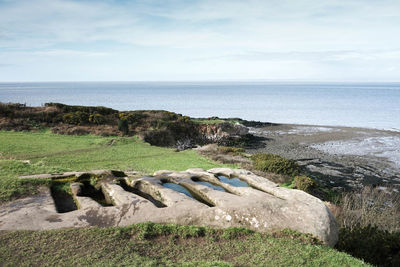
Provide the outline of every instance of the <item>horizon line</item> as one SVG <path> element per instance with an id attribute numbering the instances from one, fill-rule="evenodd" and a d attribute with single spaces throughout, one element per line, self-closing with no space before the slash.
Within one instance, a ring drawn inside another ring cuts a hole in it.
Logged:
<path id="1" fill-rule="evenodd" d="M 228 82 L 260 82 L 283 83 L 281 82 L 290 83 L 400 83 L 400 80 L 390 80 L 386 81 L 378 80 L 330 80 L 318 80 L 296 79 L 219 79 L 201 80 L 197 80 L 192 80 L 78 80 L 74 81 L 70 80 L 52 80 L 30 81 L 0 81 L 0 84 L 9 83 L 208 83 L 213 82 L 217 83 Z"/>

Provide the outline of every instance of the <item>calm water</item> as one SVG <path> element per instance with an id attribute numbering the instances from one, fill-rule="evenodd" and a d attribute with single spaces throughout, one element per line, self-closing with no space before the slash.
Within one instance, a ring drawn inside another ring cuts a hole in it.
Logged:
<path id="1" fill-rule="evenodd" d="M 237 187 L 249 187 L 248 183 L 237 178 L 229 178 L 224 176 L 220 176 L 218 177 L 220 181 L 231 185 Z"/>
<path id="2" fill-rule="evenodd" d="M 187 189 L 180 185 L 172 183 L 163 183 L 163 187 L 164 186 L 170 189 L 171 189 L 180 193 L 182 193 L 191 198 L 195 198 L 192 195 Z"/>
<path id="3" fill-rule="evenodd" d="M 215 185 L 211 183 L 202 181 L 196 181 L 196 183 L 207 186 L 208 187 L 212 189 L 224 192 L 226 192 L 225 189 L 220 186 Z"/>
<path id="4" fill-rule="evenodd" d="M 215 82 L 211 83 L 177 82 L 81 82 L 77 83 L 0 83 L 0 102 L 18 102 L 30 105 L 39 105 L 49 102 L 59 102 L 68 104 L 87 105 L 101 105 L 121 110 L 150 109 L 163 109 L 195 117 L 208 117 L 212 116 L 227 117 L 240 117 L 246 119 L 282 123 L 291 123 L 342 126 L 356 126 L 373 128 L 400 129 L 400 83 L 284 83 L 262 82 Z"/>

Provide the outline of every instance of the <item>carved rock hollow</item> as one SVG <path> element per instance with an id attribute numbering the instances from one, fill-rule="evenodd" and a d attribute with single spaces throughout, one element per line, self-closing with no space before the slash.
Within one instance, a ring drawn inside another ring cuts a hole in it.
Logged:
<path id="1" fill-rule="evenodd" d="M 0 207 L 0 230 L 29 229 L 33 230 L 54 229 L 68 227 L 78 227 L 97 226 L 101 227 L 116 226 L 126 226 L 131 224 L 149 221 L 156 223 L 167 223 L 205 225 L 219 228 L 234 227 L 245 227 L 260 232 L 270 232 L 286 228 L 311 234 L 329 246 L 334 246 L 338 239 L 338 228 L 334 217 L 322 201 L 302 191 L 284 188 L 264 178 L 242 169 L 217 168 L 206 171 L 201 169 L 190 169 L 181 172 L 162 170 L 155 172 L 153 176 L 146 176 L 138 178 L 126 177 L 118 178 L 120 182 L 114 182 L 108 178 L 100 183 L 101 189 L 108 203 L 114 205 L 104 207 L 90 197 L 80 195 L 82 184 L 74 183 L 71 187 L 78 210 L 62 213 L 57 212 L 50 190 L 46 190 L 35 196 L 15 201 Z M 121 178 L 125 185 L 121 187 Z"/>

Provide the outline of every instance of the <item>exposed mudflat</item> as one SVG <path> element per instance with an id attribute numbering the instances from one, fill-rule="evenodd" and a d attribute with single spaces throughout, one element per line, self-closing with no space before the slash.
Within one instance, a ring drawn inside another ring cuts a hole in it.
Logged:
<path id="1" fill-rule="evenodd" d="M 364 185 L 385 186 L 393 186 L 400 189 L 400 132 L 361 128 L 302 125 L 272 125 L 264 127 L 250 129 L 250 133 L 264 138 L 265 147 L 248 149 L 249 153 L 263 152 L 276 154 L 296 160 L 310 176 L 340 191 L 346 188 L 356 188 Z"/>

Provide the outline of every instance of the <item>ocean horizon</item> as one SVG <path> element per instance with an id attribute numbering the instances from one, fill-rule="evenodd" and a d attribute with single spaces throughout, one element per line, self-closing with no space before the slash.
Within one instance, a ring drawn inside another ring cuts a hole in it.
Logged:
<path id="1" fill-rule="evenodd" d="M 39 106 L 49 102 L 57 102 L 74 105 L 104 106 L 120 110 L 146 110 L 151 109 L 166 110 L 194 117 L 208 117 L 217 116 L 223 118 L 232 118 L 237 117 L 248 120 L 278 123 L 357 127 L 371 128 L 400 131 L 400 83 L 317 82 L 279 82 L 251 81 L 241 82 L 236 82 L 16 82 L 0 83 L 0 103 L 15 102 L 24 103 L 30 106 Z"/>

